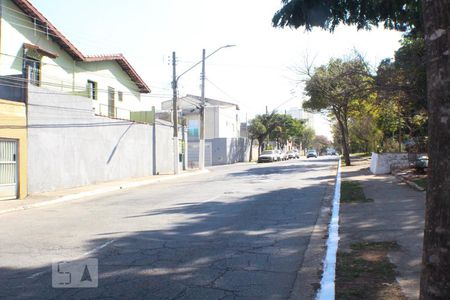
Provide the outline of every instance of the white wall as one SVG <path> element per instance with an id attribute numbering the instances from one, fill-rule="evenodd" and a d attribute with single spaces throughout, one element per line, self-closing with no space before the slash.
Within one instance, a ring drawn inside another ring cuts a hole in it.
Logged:
<path id="1" fill-rule="evenodd" d="M 28 193 L 36 193 L 91 184 L 106 181 L 148 176 L 153 175 L 153 127 L 150 125 L 112 119 L 105 117 L 94 116 L 90 100 L 84 97 L 69 95 L 60 95 L 48 94 L 44 88 L 29 86 L 30 92 L 28 106 Z"/>
<path id="2" fill-rule="evenodd" d="M 218 137 L 223 138 L 240 138 L 240 123 L 238 111 L 237 111 L 235 105 L 230 107 L 219 107 L 219 129 L 220 129 Z"/>

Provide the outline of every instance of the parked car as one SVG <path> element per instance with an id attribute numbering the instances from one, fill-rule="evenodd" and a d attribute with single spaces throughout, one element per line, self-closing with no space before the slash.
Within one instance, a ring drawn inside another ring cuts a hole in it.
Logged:
<path id="1" fill-rule="evenodd" d="M 277 152 L 276 151 L 278 150 L 264 150 L 258 158 L 258 163 L 267 162 L 272 162 L 277 161 L 279 160 L 279 156 Z"/>
<path id="2" fill-rule="evenodd" d="M 282 151 L 280 150 L 275 150 L 275 151 L 277 155 L 277 161 L 281 161 L 282 159 Z"/>
<path id="3" fill-rule="evenodd" d="M 337 154 L 335 150 L 327 150 L 327 155 L 334 156 L 338 155 Z"/>
<path id="4" fill-rule="evenodd" d="M 305 157 L 310 158 L 312 157 L 317 158 L 318 156 L 316 150 L 310 150 L 307 152 L 307 156 Z"/>
<path id="5" fill-rule="evenodd" d="M 294 150 L 290 150 L 292 151 L 287 152 L 288 159 L 292 159 L 299 158 L 299 154 L 298 151 Z"/>
<path id="6" fill-rule="evenodd" d="M 415 162 L 415 167 L 417 171 L 424 173 L 428 168 L 429 161 L 429 157 L 424 155 L 424 156 L 419 156 Z"/>
<path id="7" fill-rule="evenodd" d="M 294 151 L 291 151 L 287 152 L 287 155 L 288 159 L 294 159 L 295 157 L 295 152 Z"/>

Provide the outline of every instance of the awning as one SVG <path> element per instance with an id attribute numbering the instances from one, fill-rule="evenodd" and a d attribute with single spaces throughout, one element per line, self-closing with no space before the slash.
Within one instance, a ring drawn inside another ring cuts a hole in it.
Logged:
<path id="1" fill-rule="evenodd" d="M 23 45 L 24 49 L 31 50 L 32 50 L 43 56 L 46 56 L 51 58 L 54 59 L 58 57 L 58 55 L 49 51 L 43 49 L 36 45 L 25 43 Z"/>

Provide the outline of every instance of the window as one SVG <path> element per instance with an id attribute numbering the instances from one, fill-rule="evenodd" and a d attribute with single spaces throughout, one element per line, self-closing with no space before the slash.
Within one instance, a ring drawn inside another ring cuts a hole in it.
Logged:
<path id="1" fill-rule="evenodd" d="M 197 120 L 188 120 L 188 136 L 191 137 L 199 137 L 199 121 Z"/>
<path id="2" fill-rule="evenodd" d="M 97 83 L 93 81 L 89 80 L 88 81 L 87 85 L 88 87 L 88 94 L 89 98 L 94 99 L 92 100 L 96 100 L 98 99 L 97 94 Z"/>
<path id="3" fill-rule="evenodd" d="M 118 100 L 119 102 L 123 102 L 123 92 L 119 91 L 118 92 Z"/>
<path id="4" fill-rule="evenodd" d="M 27 76 L 28 79 L 30 83 L 35 85 L 39 85 L 40 81 L 41 64 L 40 61 L 32 58 L 26 57 L 24 60 L 24 72 Z"/>

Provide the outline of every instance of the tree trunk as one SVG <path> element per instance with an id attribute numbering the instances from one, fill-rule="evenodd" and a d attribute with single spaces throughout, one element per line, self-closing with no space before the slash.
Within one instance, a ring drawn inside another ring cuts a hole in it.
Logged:
<path id="1" fill-rule="evenodd" d="M 258 159 L 259 157 L 260 156 L 262 151 L 263 151 L 263 148 L 265 137 L 261 139 L 258 139 L 258 144 L 259 142 L 258 149 Z"/>
<path id="2" fill-rule="evenodd" d="M 427 91 L 429 115 L 429 174 L 427 194 L 424 238 L 422 264 L 421 288 L 420 299 L 450 299 L 450 154 L 450 58 L 450 25 L 449 20 L 450 0 L 422 0 L 427 55 Z"/>
<path id="3" fill-rule="evenodd" d="M 253 148 L 253 144 L 254 140 L 252 137 L 250 145 L 249 161 L 250 162 L 252 162 L 253 158 L 253 154 L 252 156 L 253 150 L 252 152 Z"/>
<path id="4" fill-rule="evenodd" d="M 338 122 L 341 132 L 342 142 L 343 154 L 346 166 L 350 166 L 351 164 L 349 150 L 346 132 L 348 132 L 345 127 L 343 122 L 337 117 L 340 117 L 336 115 L 336 118 Z"/>

